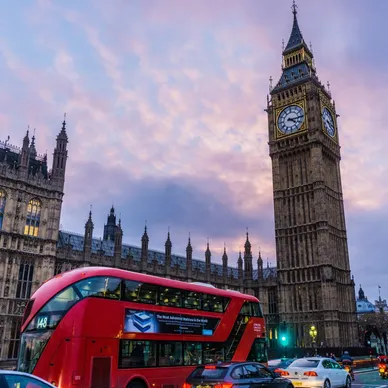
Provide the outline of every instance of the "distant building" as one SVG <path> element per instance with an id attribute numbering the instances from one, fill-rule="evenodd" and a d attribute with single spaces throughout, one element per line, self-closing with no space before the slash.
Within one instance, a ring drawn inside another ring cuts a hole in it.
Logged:
<path id="1" fill-rule="evenodd" d="M 388 313 L 388 308 L 387 301 L 382 299 L 379 295 L 379 299 L 375 300 L 374 304 L 369 301 L 360 285 L 360 288 L 358 293 L 358 297 L 356 301 L 357 315 L 367 314 L 365 313 L 383 312 Z"/>
<path id="2" fill-rule="evenodd" d="M 372 313 L 376 311 L 376 309 L 375 305 L 371 303 L 365 295 L 365 294 L 360 284 L 360 288 L 358 293 L 358 297 L 356 301 L 357 316 L 358 315 L 360 315 L 368 313 Z"/>

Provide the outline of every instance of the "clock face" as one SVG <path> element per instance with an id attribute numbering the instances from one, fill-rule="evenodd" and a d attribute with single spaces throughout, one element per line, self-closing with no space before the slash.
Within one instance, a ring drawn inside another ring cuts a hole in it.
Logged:
<path id="1" fill-rule="evenodd" d="M 335 133 L 335 129 L 334 120 L 332 115 L 330 111 L 325 107 L 322 112 L 322 118 L 324 125 L 325 128 L 328 134 L 332 137 L 334 137 Z"/>
<path id="2" fill-rule="evenodd" d="M 280 131 L 284 134 L 290 134 L 294 133 L 300 129 L 304 121 L 305 117 L 303 108 L 297 105 L 290 105 L 283 110 L 279 115 L 277 124 Z"/>

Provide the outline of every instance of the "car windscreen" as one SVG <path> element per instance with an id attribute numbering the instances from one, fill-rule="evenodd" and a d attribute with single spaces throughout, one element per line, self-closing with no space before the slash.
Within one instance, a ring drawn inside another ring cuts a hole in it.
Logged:
<path id="1" fill-rule="evenodd" d="M 294 361 L 288 366 L 291 368 L 295 367 L 306 368 L 316 368 L 319 364 L 320 360 L 310 359 L 298 359 Z"/>
<path id="2" fill-rule="evenodd" d="M 222 379 L 227 373 L 228 369 L 227 367 L 215 366 L 207 366 L 203 367 L 197 367 L 192 373 L 189 378 L 192 379 Z"/>

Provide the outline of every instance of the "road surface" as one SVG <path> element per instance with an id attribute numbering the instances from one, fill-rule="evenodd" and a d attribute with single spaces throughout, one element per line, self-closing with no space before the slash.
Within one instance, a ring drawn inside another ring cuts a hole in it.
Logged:
<path id="1" fill-rule="evenodd" d="M 355 381 L 352 382 L 352 387 L 355 388 L 388 388 L 388 379 L 382 379 L 379 375 L 377 370 L 374 370 L 369 372 L 361 373 L 355 375 Z"/>

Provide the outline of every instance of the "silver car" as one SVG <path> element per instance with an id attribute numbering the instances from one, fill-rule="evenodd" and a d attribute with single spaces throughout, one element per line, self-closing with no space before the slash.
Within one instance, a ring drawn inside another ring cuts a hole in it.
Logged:
<path id="1" fill-rule="evenodd" d="M 55 386 L 36 376 L 27 373 L 15 371 L 4 370 L 0 370 L 0 388 L 24 388 L 28 387 L 39 388 L 56 388 Z"/>

